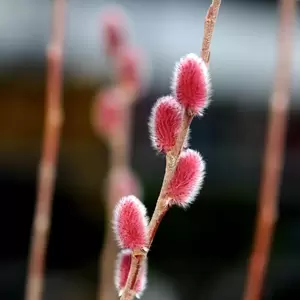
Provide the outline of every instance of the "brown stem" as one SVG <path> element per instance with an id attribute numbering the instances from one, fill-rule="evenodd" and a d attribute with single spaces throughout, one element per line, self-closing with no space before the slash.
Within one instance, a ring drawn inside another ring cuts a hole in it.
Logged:
<path id="1" fill-rule="evenodd" d="M 56 174 L 56 165 L 59 146 L 60 134 L 60 129 L 62 125 L 61 97 L 62 73 L 62 57 L 64 34 L 64 17 L 65 5 L 64 0 L 55 0 L 53 7 L 52 29 L 51 38 L 47 54 L 48 67 L 47 70 L 47 84 L 45 113 L 46 113 L 43 145 L 39 171 L 37 196 L 37 200 L 32 231 L 31 242 L 31 248 L 29 254 L 29 261 L 25 295 L 25 300 L 39 300 L 42 298 L 43 282 L 44 273 L 49 231 L 51 221 L 52 203 Z"/>
<path id="2" fill-rule="evenodd" d="M 273 233 L 277 217 L 277 202 L 284 156 L 284 147 L 287 123 L 287 115 L 289 103 L 289 90 L 291 75 L 292 43 L 293 30 L 295 19 L 296 5 L 295 0 L 281 0 L 280 5 L 280 16 L 278 54 L 277 70 L 275 76 L 274 89 L 270 100 L 269 119 L 265 144 L 264 165 L 262 174 L 257 221 L 252 253 L 250 259 L 247 280 L 243 300 L 259 300 L 261 297 L 262 288 L 269 259 Z"/>

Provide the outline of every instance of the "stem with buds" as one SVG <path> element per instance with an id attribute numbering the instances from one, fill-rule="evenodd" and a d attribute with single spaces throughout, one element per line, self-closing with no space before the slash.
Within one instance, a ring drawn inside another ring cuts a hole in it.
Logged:
<path id="1" fill-rule="evenodd" d="M 166 165 L 164 178 L 160 193 L 157 201 L 156 206 L 148 227 L 148 242 L 147 249 L 136 249 L 132 254 L 132 261 L 130 269 L 125 288 L 122 293 L 120 300 L 132 300 L 135 296 L 134 289 L 135 283 L 144 261 L 150 248 L 157 230 L 163 217 L 169 208 L 167 204 L 169 199 L 166 196 L 166 190 L 172 178 L 177 166 L 178 159 L 181 153 L 193 116 L 189 111 L 185 110 L 184 117 L 179 135 L 175 145 L 172 150 L 167 153 L 166 158 Z M 221 4 L 221 0 L 213 0 L 207 14 L 204 26 L 204 35 L 201 54 L 204 61 L 207 65 L 209 63 L 210 51 L 210 47 L 212 36 L 218 13 Z"/>

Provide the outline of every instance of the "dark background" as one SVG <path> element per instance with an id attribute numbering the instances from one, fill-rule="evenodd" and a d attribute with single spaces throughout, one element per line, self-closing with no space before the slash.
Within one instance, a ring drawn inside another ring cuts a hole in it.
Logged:
<path id="1" fill-rule="evenodd" d="M 276 38 L 278 22 L 277 1 L 241 1 L 223 0 L 212 44 L 211 69 L 213 89 L 213 102 L 204 117 L 193 121 L 191 146 L 201 152 L 207 163 L 207 175 L 204 187 L 196 202 L 186 211 L 174 208 L 166 216 L 159 230 L 150 253 L 149 287 L 144 299 L 221 299 L 230 300 L 241 299 L 247 263 L 251 248 L 262 159 L 268 101 L 272 86 L 276 54 Z M 103 206 L 103 183 L 107 170 L 108 153 L 104 142 L 96 138 L 90 123 L 90 110 L 94 94 L 109 81 L 110 73 L 104 57 L 99 16 L 108 1 L 69 0 L 68 4 L 65 58 L 64 105 L 65 115 L 53 211 L 52 227 L 47 262 L 47 279 L 45 299 L 95 299 L 97 279 L 98 257 L 103 245 L 103 233 L 108 224 Z M 23 299 L 30 233 L 36 193 L 36 172 L 39 160 L 43 126 L 45 78 L 45 50 L 49 33 L 51 2 L 43 0 L 0 0 L 0 195 L 1 199 L 0 222 L 0 299 Z M 145 85 L 134 111 L 132 164 L 143 185 L 145 203 L 151 213 L 154 208 L 163 174 L 163 159 L 151 149 L 147 125 L 150 109 L 156 98 L 169 93 L 169 81 L 175 61 L 188 52 L 200 52 L 204 17 L 211 1 L 132 0 L 118 2 L 128 14 L 131 23 L 133 40 L 145 56 L 146 64 L 143 69 Z M 292 99 L 285 153 L 285 162 L 280 189 L 279 218 L 274 239 L 263 299 L 300 299 L 300 205 L 299 201 L 300 151 L 300 99 L 299 78 L 300 70 L 299 10 L 295 36 L 293 72 Z"/>

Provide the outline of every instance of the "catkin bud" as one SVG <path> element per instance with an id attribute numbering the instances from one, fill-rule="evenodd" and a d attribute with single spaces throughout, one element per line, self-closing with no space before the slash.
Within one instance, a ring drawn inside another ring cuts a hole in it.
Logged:
<path id="1" fill-rule="evenodd" d="M 136 90 L 140 87 L 141 81 L 141 76 L 139 66 L 140 68 L 141 60 L 140 54 L 137 49 L 127 47 L 123 47 L 120 52 L 116 59 L 116 76 L 118 81 L 124 86 Z"/>
<path id="2" fill-rule="evenodd" d="M 171 96 L 166 96 L 158 99 L 152 109 L 149 122 L 149 129 L 151 141 L 153 146 L 157 151 L 166 153 L 172 149 L 175 145 L 181 125 L 183 117 L 183 111 L 181 107 L 175 99 Z"/>
<path id="3" fill-rule="evenodd" d="M 173 77 L 172 85 L 172 89 L 175 96 L 178 102 L 188 111 L 193 114 L 202 114 L 204 109 L 208 106 L 211 87 L 210 86 L 210 81 L 208 69 L 206 64 L 201 58 L 194 54 L 189 54 L 182 58 L 176 65 Z"/>
<path id="4" fill-rule="evenodd" d="M 112 9 L 107 10 L 101 20 L 101 25 L 103 25 L 103 29 L 105 48 L 107 54 L 114 56 L 119 52 L 120 48 L 124 44 L 127 37 L 124 28 L 126 28 L 124 19 L 125 19 L 120 10 L 110 8 Z"/>
<path id="5" fill-rule="evenodd" d="M 176 169 L 172 178 L 168 186 L 167 192 L 167 196 L 171 199 L 169 203 L 170 205 L 175 204 L 180 206 L 185 207 L 192 203 L 199 191 L 202 186 L 205 174 L 205 163 L 203 159 L 199 153 L 193 150 L 189 149 L 182 152 L 179 158 Z"/>
<path id="6" fill-rule="evenodd" d="M 122 99 L 123 95 L 118 88 L 109 88 L 103 92 L 99 93 L 96 98 L 93 105 L 92 110 L 92 123 L 96 132 L 101 135 L 108 136 L 114 135 L 118 130 L 124 121 L 124 114 L 123 107 L 124 105 Z"/>
<path id="7" fill-rule="evenodd" d="M 115 275 L 115 285 L 118 291 L 119 295 L 120 296 L 121 296 L 126 284 L 127 279 L 129 274 L 131 263 L 132 256 L 132 251 L 128 249 L 127 249 L 120 252 L 117 258 L 116 264 Z M 134 286 L 134 292 L 136 293 L 135 297 L 140 298 L 146 287 L 147 281 L 147 261 L 146 257 L 143 261 L 143 265 L 141 268 Z"/>
<path id="8" fill-rule="evenodd" d="M 148 238 L 148 231 L 147 227 L 148 223 L 148 219 L 146 209 L 145 207 L 139 199 L 132 195 L 121 198 L 121 199 L 117 204 L 114 211 L 113 228 L 120 248 L 125 249 L 142 249 L 147 246 Z"/>

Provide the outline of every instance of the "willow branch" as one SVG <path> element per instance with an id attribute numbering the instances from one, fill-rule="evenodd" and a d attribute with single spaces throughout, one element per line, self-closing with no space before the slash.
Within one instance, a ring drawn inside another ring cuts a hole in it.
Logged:
<path id="1" fill-rule="evenodd" d="M 60 130 L 62 123 L 61 99 L 62 71 L 62 55 L 64 35 L 64 15 L 65 5 L 64 0 L 55 0 L 53 6 L 52 29 L 49 46 L 47 53 L 47 89 L 46 94 L 44 139 L 42 149 L 42 154 L 39 169 L 37 200 L 34 217 L 29 258 L 28 274 L 26 286 L 25 297 L 26 300 L 38 300 L 42 299 L 44 273 L 49 234 L 49 230 L 51 222 L 52 207 L 52 203 L 56 174 L 56 167 L 60 136 Z"/>
<path id="2" fill-rule="evenodd" d="M 150 248 L 158 228 L 164 216 L 168 209 L 167 205 L 168 201 L 166 190 L 171 179 L 176 169 L 177 163 L 183 147 L 184 142 L 188 132 L 189 127 L 192 121 L 193 117 L 189 112 L 185 111 L 184 119 L 177 142 L 173 150 L 168 153 L 166 157 L 166 165 L 164 177 L 162 185 L 156 205 L 156 206 L 149 224 L 148 230 L 149 234 L 148 249 Z M 144 261 L 146 258 L 148 252 L 143 249 L 136 249 L 132 254 L 132 261 L 128 277 L 125 288 L 121 296 L 120 300 L 132 300 L 135 296 L 134 289 L 136 278 L 137 278 Z M 210 47 L 213 33 L 219 9 L 221 4 L 221 0 L 213 0 L 211 5 L 208 10 L 204 26 L 204 34 L 201 55 L 204 61 L 208 64 L 210 55 Z"/>
<path id="3" fill-rule="evenodd" d="M 281 0 L 280 7 L 280 18 L 278 42 L 278 59 L 273 92 L 270 100 L 269 119 L 265 144 L 264 163 L 262 175 L 256 229 L 253 245 L 253 248 L 249 264 L 248 275 L 244 295 L 244 300 L 260 300 L 266 271 L 269 259 L 272 238 L 277 218 L 278 196 L 284 157 L 284 147 L 287 123 L 287 117 L 290 93 L 289 90 L 291 78 L 292 40 L 296 11 L 296 0 Z"/>

